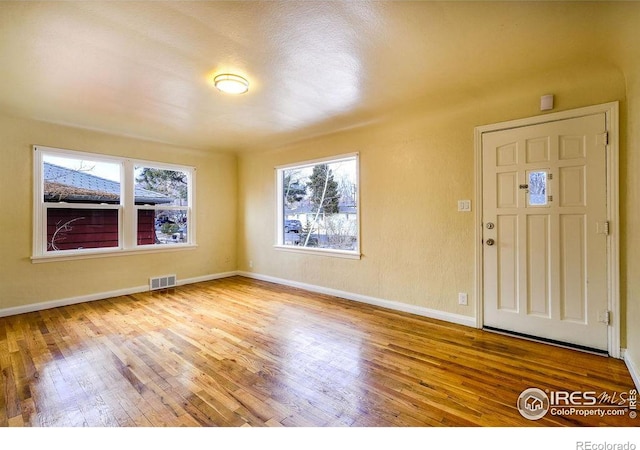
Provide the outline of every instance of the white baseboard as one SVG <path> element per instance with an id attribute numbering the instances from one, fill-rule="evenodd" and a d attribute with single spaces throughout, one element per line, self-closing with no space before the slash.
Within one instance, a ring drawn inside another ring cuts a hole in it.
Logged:
<path id="1" fill-rule="evenodd" d="M 0 317 L 4 317 L 38 311 L 81 303 L 134 294 L 142 292 L 149 291 L 149 284 L 145 285 L 85 295 L 31 304 L 22 306 L 0 309 Z M 232 272 L 227 272 L 177 280 L 177 285 L 179 286 L 233 276 L 238 274 L 234 271 Z"/>
<path id="2" fill-rule="evenodd" d="M 177 285 L 179 286 L 196 283 L 210 281 L 217 279 L 227 278 L 229 277 L 238 275 L 238 271 L 231 271 L 227 272 L 224 272 L 216 274 L 212 274 L 199 277 L 195 277 L 181 280 L 179 278 L 177 281 Z"/>
<path id="3" fill-rule="evenodd" d="M 0 317 L 10 316 L 38 311 L 87 302 L 109 298 L 133 294 L 149 290 L 149 285 L 135 287 L 111 291 L 73 297 L 43 302 L 8 308 L 0 309 Z"/>
<path id="4" fill-rule="evenodd" d="M 334 289 L 248 272 L 234 271 L 176 280 L 178 286 L 214 280 L 239 275 L 260 280 L 298 288 L 313 292 L 337 297 L 395 310 L 409 313 L 475 328 L 475 318 L 422 307 Z M 10 316 L 92 301 L 149 291 L 149 285 L 143 285 L 134 287 L 85 295 L 31 304 L 22 306 L 0 309 L 0 317 Z"/>
<path id="5" fill-rule="evenodd" d="M 402 303 L 354 293 L 284 279 L 250 272 L 239 271 L 237 274 L 246 277 L 302 289 L 313 292 L 337 297 L 360 302 L 372 305 L 431 318 L 475 328 L 476 324 L 475 317 L 471 317 Z"/>
<path id="6" fill-rule="evenodd" d="M 640 392 L 640 368 L 631 358 L 628 351 L 623 350 L 623 359 L 627 367 L 634 382 L 636 389 Z"/>

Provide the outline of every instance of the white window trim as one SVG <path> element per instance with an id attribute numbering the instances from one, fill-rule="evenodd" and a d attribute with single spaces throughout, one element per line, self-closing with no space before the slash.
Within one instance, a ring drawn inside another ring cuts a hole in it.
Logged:
<path id="1" fill-rule="evenodd" d="M 126 168 L 126 173 L 130 173 L 132 178 L 135 166 L 150 167 L 160 169 L 182 171 L 187 173 L 188 179 L 188 206 L 155 206 L 135 205 L 134 193 L 127 193 L 127 198 L 131 200 L 133 214 L 129 215 L 133 223 L 129 224 L 135 230 L 138 210 L 142 209 L 165 210 L 187 210 L 188 238 L 188 242 L 179 244 L 172 244 L 169 246 L 161 246 L 156 244 L 138 245 L 136 241 L 137 232 L 132 233 L 130 237 L 134 240 L 129 244 L 139 250 L 146 250 L 157 251 L 161 247 L 165 248 L 170 247 L 188 247 L 192 248 L 196 247 L 195 195 L 195 184 L 196 170 L 194 167 L 163 163 L 153 161 L 135 160 L 127 160 L 126 164 L 130 164 L 130 168 Z M 125 184 L 127 188 L 133 187 L 134 182 Z"/>
<path id="2" fill-rule="evenodd" d="M 197 248 L 196 239 L 196 218 L 195 199 L 196 171 L 195 167 L 152 161 L 134 159 L 44 146 L 34 145 L 33 233 L 33 246 L 31 259 L 33 263 L 107 257 L 184 250 Z M 188 206 L 169 206 L 162 209 L 187 209 L 188 242 L 165 245 L 137 245 L 137 210 L 144 205 L 135 205 L 134 184 L 134 166 L 140 166 L 171 170 L 178 170 L 188 173 Z M 43 157 L 48 154 L 119 164 L 121 168 L 120 181 L 121 191 L 120 204 L 100 205 L 76 203 L 48 203 L 43 201 L 44 192 L 43 173 Z M 46 219 L 46 209 L 52 207 L 77 209 L 117 209 L 119 214 L 118 247 L 113 247 L 47 252 Z"/>
<path id="3" fill-rule="evenodd" d="M 275 240 L 274 249 L 281 251 L 313 255 L 335 257 L 349 259 L 361 259 L 361 250 L 360 189 L 360 160 L 358 152 L 351 153 L 281 165 L 275 167 L 276 199 L 276 209 Z M 356 195 L 357 245 L 354 251 L 334 249 L 306 247 L 300 247 L 288 245 L 284 245 L 283 240 L 284 219 L 283 214 L 284 208 L 284 204 L 282 188 L 283 182 L 283 171 L 292 168 L 298 168 L 311 167 L 318 164 L 339 162 L 343 160 L 355 159 L 356 168 Z"/>

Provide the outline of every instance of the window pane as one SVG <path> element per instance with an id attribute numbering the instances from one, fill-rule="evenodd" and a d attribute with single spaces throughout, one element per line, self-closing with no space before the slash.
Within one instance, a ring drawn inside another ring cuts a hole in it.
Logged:
<path id="1" fill-rule="evenodd" d="M 157 205 L 161 204 L 175 206 L 189 206 L 188 190 L 189 177 L 186 172 L 175 170 L 169 170 L 150 167 L 135 166 L 135 203 L 139 205 L 143 204 L 150 205 Z"/>
<path id="2" fill-rule="evenodd" d="M 357 201 L 357 172 L 356 157 L 314 165 L 281 169 L 282 178 L 283 216 L 282 244 L 286 245 L 344 250 L 356 250 L 358 246 Z"/>
<path id="3" fill-rule="evenodd" d="M 528 173 L 529 206 L 547 206 L 547 175 L 546 171 L 533 171 Z"/>
<path id="4" fill-rule="evenodd" d="M 119 204 L 121 195 L 120 178 L 120 164 L 67 157 L 45 155 L 43 157 L 43 174 L 44 202 L 88 203 L 97 204 L 103 203 Z"/>
<path id="5" fill-rule="evenodd" d="M 195 233 L 189 233 L 196 225 L 190 221 L 194 211 L 194 201 L 191 197 L 196 175 L 194 167 L 176 166 L 168 163 L 136 161 L 126 158 L 38 146 L 34 146 L 35 160 L 39 162 L 34 168 L 34 188 L 41 200 L 34 205 L 34 259 L 44 256 L 55 258 L 55 252 L 69 251 L 62 258 L 95 253 L 103 254 L 134 250 L 140 246 L 162 247 L 157 244 L 194 244 Z"/>
<path id="6" fill-rule="evenodd" d="M 188 235 L 188 227 L 187 210 L 169 210 L 139 209 L 137 220 L 137 245 L 169 244 L 184 243 L 189 242 Z"/>
<path id="7" fill-rule="evenodd" d="M 96 248 L 118 247 L 118 209 L 83 209 L 61 208 L 47 208 L 47 251 L 75 250 L 79 249 Z"/>

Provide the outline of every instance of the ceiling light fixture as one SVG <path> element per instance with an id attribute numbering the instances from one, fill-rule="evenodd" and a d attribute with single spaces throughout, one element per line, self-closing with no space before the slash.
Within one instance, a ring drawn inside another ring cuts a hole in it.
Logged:
<path id="1" fill-rule="evenodd" d="M 222 92 L 230 94 L 242 94 L 248 91 L 249 86 L 249 82 L 244 78 L 238 75 L 232 74 L 222 74 L 215 76 L 213 81 L 216 88 Z"/>

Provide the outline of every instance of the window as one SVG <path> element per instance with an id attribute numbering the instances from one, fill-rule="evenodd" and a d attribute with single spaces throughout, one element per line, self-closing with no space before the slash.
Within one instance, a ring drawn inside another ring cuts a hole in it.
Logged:
<path id="1" fill-rule="evenodd" d="M 358 156 L 354 154 L 330 159 L 306 162 L 277 168 L 278 208 L 277 238 L 276 247 L 287 250 L 312 252 L 359 258 L 360 254 L 358 193 Z"/>
<path id="2" fill-rule="evenodd" d="M 46 231 L 46 252 L 53 252 L 70 250 L 120 247 L 121 202 L 121 172 L 119 164 L 111 161 L 91 159 L 82 159 L 68 155 L 42 154 L 42 183 L 41 210 Z"/>
<path id="3" fill-rule="evenodd" d="M 35 146 L 34 252 L 34 258 L 69 257 L 93 254 L 112 254 L 116 252 L 147 250 L 169 246 L 191 246 L 195 244 L 192 220 L 193 214 L 193 191 L 195 168 L 132 160 L 101 155 Z"/>
<path id="4" fill-rule="evenodd" d="M 548 172 L 547 170 L 539 170 L 535 171 L 527 171 L 528 191 L 528 206 L 548 206 L 547 186 Z"/>
<path id="5" fill-rule="evenodd" d="M 136 165 L 134 170 L 135 178 L 135 196 L 137 228 L 137 245 L 147 245 L 185 243 L 189 242 L 189 182 L 189 173 L 185 170 L 165 169 L 148 165 Z"/>

